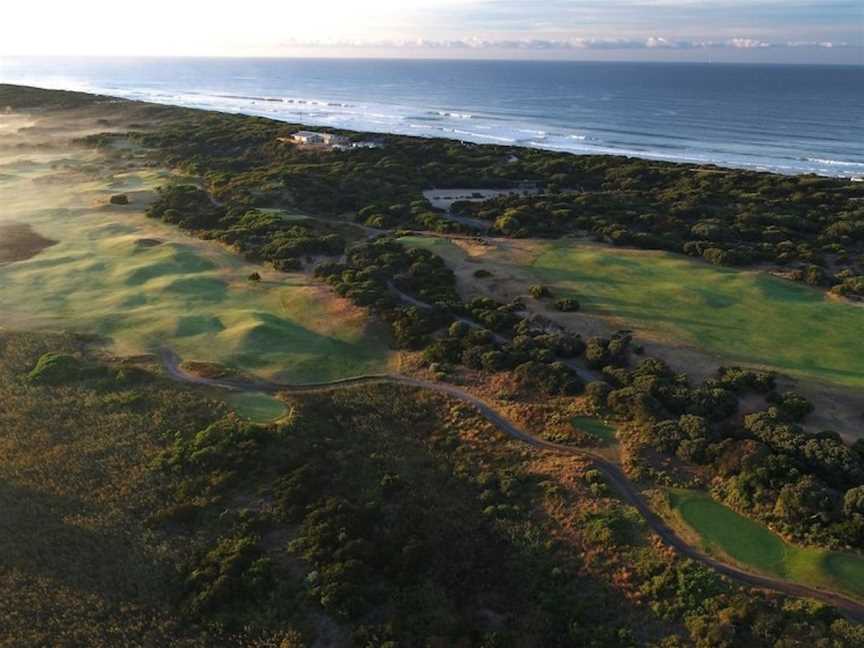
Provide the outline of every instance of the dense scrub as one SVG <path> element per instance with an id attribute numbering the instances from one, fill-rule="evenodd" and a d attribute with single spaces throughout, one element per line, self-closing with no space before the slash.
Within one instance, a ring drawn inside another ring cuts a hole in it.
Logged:
<path id="1" fill-rule="evenodd" d="M 503 304 L 487 298 L 477 298 L 465 303 L 457 292 L 453 273 L 439 256 L 421 248 L 407 248 L 392 239 L 385 237 L 350 248 L 343 263 L 320 264 L 315 271 L 317 276 L 327 281 L 340 294 L 360 305 L 374 309 L 391 325 L 394 341 L 400 347 L 422 351 L 425 362 L 444 375 L 452 365 L 457 365 L 493 373 L 512 370 L 519 381 L 547 394 L 573 394 L 581 392 L 582 382 L 572 368 L 561 361 L 580 356 L 587 347 L 581 338 L 554 327 L 548 322 L 527 317 L 522 303 Z"/>
<path id="2" fill-rule="evenodd" d="M 202 550 L 186 569 L 185 609 L 195 618 L 207 618 L 229 628 L 252 624 L 262 629 L 291 623 L 306 640 L 321 636 L 324 626 L 303 620 L 302 610 L 321 610 L 338 626 L 344 645 L 570 646 L 769 646 L 793 637 L 830 637 L 839 646 L 851 646 L 861 637 L 859 630 L 817 606 L 785 606 L 739 591 L 708 570 L 671 558 L 644 541 L 645 528 L 632 511 L 612 498 L 596 471 L 585 471 L 574 481 L 565 466 L 536 468 L 532 450 L 503 437 L 466 408 L 407 388 L 361 388 L 295 400 L 290 418 L 264 429 L 227 418 L 193 435 L 181 436 L 162 458 L 163 469 L 181 478 L 173 508 L 159 519 L 192 528 L 202 520 L 218 520 L 218 538 Z M 625 579 L 611 586 L 609 565 L 619 563 L 631 566 Z M 575 523 L 580 530 L 577 537 L 565 531 Z"/>
<path id="3" fill-rule="evenodd" d="M 351 228 L 314 220 L 290 220 L 277 213 L 240 209 L 233 205 L 226 207 L 214 202 L 206 192 L 192 185 L 175 185 L 162 188 L 157 199 L 147 210 L 148 216 L 200 233 L 204 238 L 217 240 L 233 247 L 249 260 L 270 262 L 276 270 L 289 271 L 302 269 L 304 261 L 318 255 L 335 256 L 342 254 L 346 245 L 346 237 L 357 232 L 346 232 Z"/>
<path id="4" fill-rule="evenodd" d="M 760 520 L 799 542 L 824 546 L 864 548 L 864 515 L 860 495 L 864 489 L 864 445 L 859 441 L 850 449 L 835 432 L 807 433 L 799 424 L 813 410 L 811 403 L 794 392 L 777 392 L 772 374 L 727 367 L 698 387 L 692 387 L 684 374 L 675 374 L 659 360 L 643 360 L 635 369 L 604 368 L 604 380 L 589 385 L 588 392 L 598 408 L 635 421 L 640 432 L 635 445 L 656 449 L 681 461 L 702 467 L 702 480 L 719 500 L 742 513 Z M 743 416 L 736 416 L 742 396 L 762 401 L 763 407 Z M 668 477 L 645 465 L 641 468 L 652 478 L 668 481 Z"/>
<path id="5" fill-rule="evenodd" d="M 437 187 L 508 188 L 516 193 L 480 202 L 456 202 L 453 213 L 489 222 L 492 231 L 509 236 L 557 236 L 583 232 L 614 244 L 673 251 L 725 265 L 748 265 L 766 262 L 788 267 L 788 276 L 815 286 L 837 286 L 836 293 L 850 296 L 861 295 L 864 246 L 864 187 L 844 180 L 806 176 L 790 176 L 607 156 L 581 156 L 537 150 L 390 135 L 376 137 L 382 147 L 344 150 L 313 150 L 278 141 L 300 127 L 260 118 L 187 111 L 177 120 L 153 133 L 135 135 L 165 163 L 205 177 L 210 191 L 218 199 L 246 209 L 253 207 L 297 208 L 310 213 L 333 216 L 351 212 L 361 222 L 379 228 L 413 227 L 441 231 L 463 231 L 465 226 L 449 220 L 423 199 L 422 190 Z M 352 139 L 368 139 L 369 135 L 346 133 Z"/>
<path id="6" fill-rule="evenodd" d="M 673 557 L 645 539 L 646 529 L 631 510 L 612 497 L 599 474 L 568 462 L 538 462 L 537 451 L 504 437 L 464 407 L 411 389 L 375 387 L 293 399 L 290 414 L 276 425 L 258 426 L 243 422 L 201 397 L 141 374 L 130 390 L 117 366 L 104 364 L 83 353 L 78 340 L 5 334 L 0 340 L 0 384 L 3 461 L 0 470 L 0 504 L 4 526 L 0 645 L 215 645 L 306 646 L 318 641 L 331 645 L 596 646 L 775 646 L 780 642 L 828 639 L 839 648 L 860 645 L 862 632 L 822 606 L 782 601 L 735 588 L 712 572 Z M 36 386 L 26 376 L 47 353 L 74 358 L 93 373 Z"/>
<path id="7" fill-rule="evenodd" d="M 0 555 L 0 647 L 45 646 L 194 645 L 194 633 L 171 607 L 178 590 L 173 577 L 177 552 L 164 546 L 146 527 L 143 519 L 161 500 L 162 477 L 154 476 L 148 465 L 175 432 L 192 432 L 225 411 L 216 403 L 160 381 L 150 371 L 128 363 L 103 364 L 82 351 L 87 341 L 67 336 L 41 336 L 0 333 Z"/>
<path id="8" fill-rule="evenodd" d="M 47 110 L 61 110 L 85 107 L 112 102 L 117 100 L 102 96 L 79 92 L 47 90 L 25 86 L 0 84 L 0 109 L 19 110 L 30 110 L 34 109 Z"/>

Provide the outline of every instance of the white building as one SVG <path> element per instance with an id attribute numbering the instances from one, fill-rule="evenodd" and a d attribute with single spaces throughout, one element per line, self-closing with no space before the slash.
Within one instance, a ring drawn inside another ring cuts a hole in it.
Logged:
<path id="1" fill-rule="evenodd" d="M 307 131 L 300 131 L 295 133 L 288 139 L 293 143 L 312 146 L 316 145 L 321 146 L 347 146 L 351 143 L 348 138 L 336 134 Z M 280 141 L 285 141 L 284 138 Z"/>

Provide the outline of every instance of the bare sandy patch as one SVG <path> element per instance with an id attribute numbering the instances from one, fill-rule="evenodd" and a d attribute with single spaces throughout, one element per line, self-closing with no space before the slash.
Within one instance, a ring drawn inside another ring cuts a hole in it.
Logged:
<path id="1" fill-rule="evenodd" d="M 9 224 L 0 224 L 0 263 L 8 263 L 26 260 L 37 255 L 43 250 L 58 243 L 46 238 L 33 231 L 29 224 L 11 223 Z"/>

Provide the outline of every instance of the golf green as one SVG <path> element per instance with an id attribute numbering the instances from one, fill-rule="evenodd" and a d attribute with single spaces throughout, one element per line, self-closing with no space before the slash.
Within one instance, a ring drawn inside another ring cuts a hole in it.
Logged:
<path id="1" fill-rule="evenodd" d="M 739 514 L 714 500 L 705 493 L 697 491 L 675 490 L 669 492 L 671 507 L 685 525 L 698 534 L 705 550 L 710 553 L 728 556 L 736 562 L 755 571 L 816 587 L 838 589 L 857 597 L 864 597 L 864 556 L 812 548 L 803 548 L 789 544 L 766 527 Z"/>

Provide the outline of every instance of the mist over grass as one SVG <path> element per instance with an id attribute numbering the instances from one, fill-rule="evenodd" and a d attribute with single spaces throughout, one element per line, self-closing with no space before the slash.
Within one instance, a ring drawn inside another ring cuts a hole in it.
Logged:
<path id="1" fill-rule="evenodd" d="M 57 242 L 31 257 L 0 265 L 0 326 L 34 330 L 70 330 L 97 334 L 110 341 L 112 350 L 123 353 L 149 352 L 167 344 L 185 359 L 213 362 L 290 382 L 315 382 L 384 370 L 389 354 L 385 332 L 370 326 L 365 315 L 309 280 L 305 275 L 267 272 L 217 244 L 190 238 L 176 229 L 150 220 L 142 214 L 157 186 L 179 180 L 163 171 L 110 161 L 92 151 L 55 145 L 50 130 L 36 136 L 29 120 L 10 118 L 13 126 L 0 131 L 0 171 L 5 179 L 0 185 L 0 226 L 26 227 L 35 234 Z M 130 206 L 109 206 L 108 199 L 119 191 L 129 195 Z M 247 277 L 254 271 L 264 272 L 264 281 L 250 282 Z M 27 148 L 3 147 L 4 143 L 25 143 Z"/>

